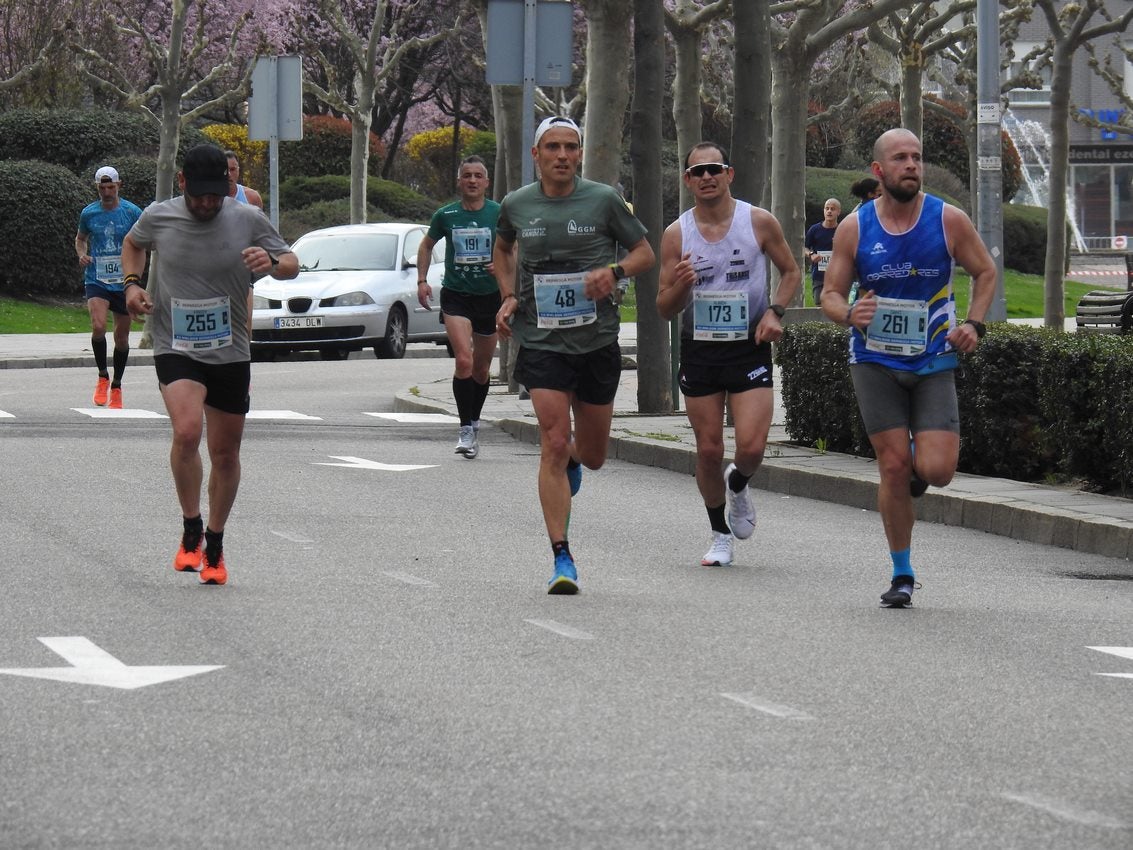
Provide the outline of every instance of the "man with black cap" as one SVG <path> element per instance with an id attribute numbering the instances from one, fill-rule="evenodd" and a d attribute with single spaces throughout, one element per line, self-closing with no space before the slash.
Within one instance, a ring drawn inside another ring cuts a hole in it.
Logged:
<path id="1" fill-rule="evenodd" d="M 579 177 L 583 143 L 578 125 L 569 118 L 551 116 L 538 125 L 531 150 L 539 180 L 509 193 L 502 201 L 492 262 L 502 299 L 497 318 L 497 333 L 506 339 L 514 333 L 520 345 L 514 374 L 529 392 L 539 422 L 541 454 L 538 491 L 555 563 L 547 591 L 552 594 L 575 594 L 578 590 L 577 569 L 566 539 L 572 501 L 581 486 L 582 465 L 598 470 L 606 460 L 615 395 L 620 381 L 619 315 L 615 292 L 620 281 L 648 271 L 655 260 L 645 229 L 613 187 Z M 617 259 L 618 245 L 629 247 L 623 259 Z"/>
<path id="2" fill-rule="evenodd" d="M 125 305 L 121 256 L 123 239 L 142 213 L 139 207 L 119 196 L 122 183 L 116 168 L 102 165 L 94 174 L 100 199 L 82 209 L 75 241 L 75 249 L 84 272 L 84 289 L 92 326 L 92 347 L 99 376 L 93 398 L 94 404 L 119 409 L 123 406 L 121 385 L 129 351 L 130 316 Z M 113 378 L 108 371 L 106 334 L 108 313 L 113 313 Z"/>
<path id="3" fill-rule="evenodd" d="M 174 434 L 170 459 L 175 487 L 184 518 L 183 536 L 174 561 L 174 570 L 199 572 L 201 584 L 224 584 L 228 577 L 222 549 L 224 529 L 241 479 L 239 454 L 245 418 L 249 409 L 251 290 L 252 278 L 269 274 L 278 279 L 295 278 L 299 262 L 267 217 L 255 208 L 229 199 L 228 162 L 220 148 L 204 143 L 187 151 L 178 179 L 183 196 L 150 205 L 123 240 L 123 266 L 127 308 L 133 316 L 149 314 L 156 371 Z M 208 484 L 210 517 L 206 526 L 200 512 L 203 471 L 199 448 L 205 426 L 211 467 Z M 139 283 L 148 250 L 158 254 L 151 272 L 152 292 Z"/>

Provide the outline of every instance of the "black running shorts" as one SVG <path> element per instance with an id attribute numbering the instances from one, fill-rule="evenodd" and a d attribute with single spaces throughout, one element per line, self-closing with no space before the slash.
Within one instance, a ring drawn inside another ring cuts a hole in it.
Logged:
<path id="1" fill-rule="evenodd" d="M 250 408 L 250 361 L 220 364 L 206 364 L 181 354 L 163 354 L 154 356 L 155 367 L 160 385 L 166 386 L 178 380 L 191 380 L 206 387 L 205 404 L 227 413 L 246 415 Z"/>
<path id="2" fill-rule="evenodd" d="M 454 291 L 447 287 L 442 287 L 440 299 L 441 312 L 445 316 L 453 316 L 466 318 L 471 322 L 473 333 L 483 336 L 493 336 L 496 332 L 496 317 L 501 305 L 501 297 L 498 291 L 486 294 L 473 294 Z"/>
<path id="3" fill-rule="evenodd" d="M 528 389 L 548 389 L 571 392 L 582 402 L 597 405 L 612 404 L 620 382 L 621 364 L 621 351 L 617 341 L 607 346 L 584 354 L 565 354 L 547 350 L 521 347 L 517 356 L 515 371 L 516 380 Z"/>

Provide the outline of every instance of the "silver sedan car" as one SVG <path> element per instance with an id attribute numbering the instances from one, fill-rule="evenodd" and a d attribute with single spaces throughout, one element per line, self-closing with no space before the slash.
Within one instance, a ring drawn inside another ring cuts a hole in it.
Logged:
<path id="1" fill-rule="evenodd" d="M 266 359 L 277 353 L 317 350 L 326 360 L 345 359 L 351 352 L 372 346 L 378 358 L 402 358 L 409 342 L 447 343 L 444 327 L 439 318 L 439 297 L 444 266 L 445 241 L 441 239 L 434 247 L 427 278 L 434 292 L 430 311 L 421 306 L 417 297 L 417 251 L 428 230 L 424 225 L 404 223 L 369 223 L 326 228 L 309 232 L 291 246 L 301 265 L 297 278 L 288 281 L 264 277 L 254 285 L 251 346 L 254 358 Z"/>

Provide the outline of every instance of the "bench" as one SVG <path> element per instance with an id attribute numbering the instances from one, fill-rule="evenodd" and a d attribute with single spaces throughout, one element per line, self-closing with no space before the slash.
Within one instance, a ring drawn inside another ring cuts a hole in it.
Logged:
<path id="1" fill-rule="evenodd" d="M 1076 316 L 1077 330 L 1098 333 L 1128 334 L 1133 330 L 1133 291 L 1100 290 L 1090 292 L 1083 296 L 1077 305 Z"/>

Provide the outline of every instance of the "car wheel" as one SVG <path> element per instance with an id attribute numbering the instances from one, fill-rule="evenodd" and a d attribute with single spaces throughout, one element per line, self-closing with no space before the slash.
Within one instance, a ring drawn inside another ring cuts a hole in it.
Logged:
<path id="1" fill-rule="evenodd" d="M 407 343 L 408 327 L 407 315 L 403 307 L 398 303 L 391 308 L 384 337 L 374 348 L 376 357 L 383 359 L 400 359 L 404 357 Z"/>
<path id="2" fill-rule="evenodd" d="M 348 349 L 334 348 L 329 349 L 319 349 L 320 358 L 325 361 L 339 361 L 347 359 L 350 353 Z"/>

